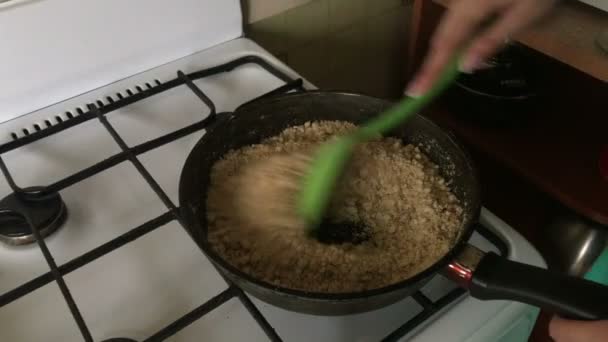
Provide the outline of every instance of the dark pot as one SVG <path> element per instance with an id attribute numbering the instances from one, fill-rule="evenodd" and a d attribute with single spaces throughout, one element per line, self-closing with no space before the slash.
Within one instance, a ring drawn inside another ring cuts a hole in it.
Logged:
<path id="1" fill-rule="evenodd" d="M 453 244 L 453 248 L 434 264 L 415 276 L 383 288 L 349 293 L 317 293 L 281 288 L 255 278 L 232 266 L 216 253 L 207 239 L 206 198 L 212 165 L 228 151 L 256 143 L 278 134 L 287 127 L 319 120 L 338 120 L 361 124 L 392 105 L 387 101 L 362 95 L 330 92 L 308 92 L 267 98 L 246 105 L 229 114 L 220 115 L 190 153 L 181 175 L 179 194 L 181 208 L 186 225 L 194 239 L 223 274 L 247 292 L 271 304 L 290 310 L 315 314 L 329 315 L 348 314 L 372 310 L 391 304 L 414 293 L 437 273 L 443 272 L 470 290 L 473 296 L 484 299 L 512 299 L 543 307 L 567 315 L 589 319 L 608 318 L 608 289 L 597 284 L 510 261 L 491 253 L 485 254 L 467 244 L 481 210 L 479 184 L 475 170 L 468 155 L 452 136 L 422 116 L 417 116 L 387 135 L 424 147 L 425 153 L 443 170 L 450 170 L 444 177 L 451 180 L 453 194 L 465 205 L 460 232 Z"/>

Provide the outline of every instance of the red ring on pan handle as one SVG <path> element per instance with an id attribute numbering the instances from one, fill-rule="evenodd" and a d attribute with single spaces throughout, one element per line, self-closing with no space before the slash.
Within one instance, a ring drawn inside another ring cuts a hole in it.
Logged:
<path id="1" fill-rule="evenodd" d="M 466 289 L 468 289 L 473 276 L 473 271 L 469 268 L 457 262 L 453 262 L 448 264 L 445 272 L 451 280 L 455 282 L 460 286 Z"/>
<path id="2" fill-rule="evenodd" d="M 473 274 L 482 258 L 484 257 L 485 253 L 472 245 L 466 245 L 456 258 L 449 263 L 443 270 L 442 273 L 449 279 L 455 282 L 460 286 L 466 289 L 469 289 L 471 282 L 473 278 Z"/>

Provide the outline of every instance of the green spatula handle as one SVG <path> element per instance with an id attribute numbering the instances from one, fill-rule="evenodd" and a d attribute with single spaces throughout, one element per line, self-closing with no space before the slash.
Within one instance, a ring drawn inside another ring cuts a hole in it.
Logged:
<path id="1" fill-rule="evenodd" d="M 354 133 L 354 139 L 358 142 L 365 140 L 386 132 L 396 127 L 401 123 L 405 122 L 408 118 L 414 115 L 430 102 L 444 91 L 455 79 L 459 73 L 459 58 L 453 58 L 442 73 L 431 89 L 422 95 L 414 98 L 406 98 L 378 117 L 372 120 L 367 123 Z"/>
<path id="2" fill-rule="evenodd" d="M 458 74 L 458 68 L 459 62 L 458 58 L 454 58 L 446 67 L 431 89 L 420 97 L 407 98 L 362 126 L 354 132 L 322 145 L 317 152 L 308 172 L 303 178 L 303 186 L 298 198 L 298 212 L 308 223 L 311 228 L 311 232 L 318 228 L 319 223 L 329 202 L 335 183 L 339 178 L 354 147 L 360 143 L 383 134 L 387 131 L 394 128 L 415 114 L 448 87 Z"/>

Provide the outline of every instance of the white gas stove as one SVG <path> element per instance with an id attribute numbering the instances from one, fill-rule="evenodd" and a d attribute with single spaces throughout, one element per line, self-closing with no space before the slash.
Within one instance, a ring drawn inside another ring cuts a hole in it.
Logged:
<path id="1" fill-rule="evenodd" d="M 0 153 L 5 169 L 19 187 L 43 186 L 60 194 L 64 207 L 56 194 L 26 210 L 36 213 L 44 243 L 36 242 L 13 213 L 0 212 L 0 341 L 103 341 L 111 339 L 190 341 L 398 341 L 526 341 L 538 311 L 526 305 L 505 301 L 480 301 L 469 297 L 452 283 L 438 276 L 414 296 L 382 309 L 362 314 L 336 317 L 312 316 L 285 311 L 253 299 L 225 282 L 176 219 L 171 206 L 178 206 L 178 181 L 185 158 L 202 135 L 210 109 L 176 73 L 181 70 L 210 99 L 219 115 L 280 87 L 282 92 L 301 88 L 298 74 L 251 41 L 242 37 L 239 1 L 213 0 L 180 0 L 169 3 L 158 0 L 110 1 L 41 0 L 9 2 L 0 7 L 0 40 L 10 53 L 7 63 L 1 64 Z M 506 253 L 514 260 L 545 266 L 539 254 L 516 232 L 487 210 L 483 210 L 479 229 L 471 241 L 481 249 Z M 99 119 L 102 114 L 145 168 L 143 176 Z M 11 195 L 14 189 L 5 177 L 0 177 L 0 198 Z M 315 87 L 303 81 L 304 89 Z"/>

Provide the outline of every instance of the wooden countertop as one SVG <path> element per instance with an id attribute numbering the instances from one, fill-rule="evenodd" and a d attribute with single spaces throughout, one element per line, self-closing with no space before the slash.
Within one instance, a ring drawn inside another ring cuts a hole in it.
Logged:
<path id="1" fill-rule="evenodd" d="M 608 82 L 608 53 L 600 48 L 595 41 L 600 32 L 608 29 L 608 14 L 598 9 L 576 1 L 566 1 L 559 5 L 552 14 L 533 28 L 512 38 L 534 49 L 573 67 L 604 82 Z M 446 8 L 455 0 L 432 0 Z"/>

